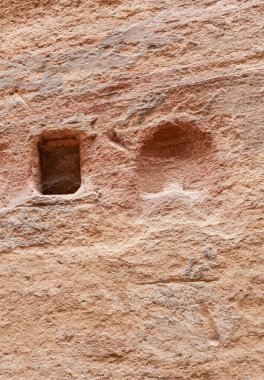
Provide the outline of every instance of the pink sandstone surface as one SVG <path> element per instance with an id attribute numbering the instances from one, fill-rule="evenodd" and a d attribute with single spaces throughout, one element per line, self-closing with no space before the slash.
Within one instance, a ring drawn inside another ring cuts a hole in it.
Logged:
<path id="1" fill-rule="evenodd" d="M 0 380 L 264 380 L 264 375 L 264 94 L 264 2 L 260 0 L 150 0 L 146 1 L 100 0 L 0 0 L 0 275 Z M 41 195 L 39 152 L 39 142 L 55 135 L 60 137 L 74 135 L 80 143 L 81 187 L 73 194 Z"/>

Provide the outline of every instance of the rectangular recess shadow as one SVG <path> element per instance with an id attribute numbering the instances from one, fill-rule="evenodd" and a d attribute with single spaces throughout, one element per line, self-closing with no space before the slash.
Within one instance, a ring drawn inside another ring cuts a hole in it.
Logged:
<path id="1" fill-rule="evenodd" d="M 80 150 L 79 141 L 74 137 L 65 137 L 59 138 L 42 138 L 38 145 L 40 164 L 40 192 L 45 195 L 66 194 L 73 194 L 78 190 L 81 184 L 80 155 Z"/>

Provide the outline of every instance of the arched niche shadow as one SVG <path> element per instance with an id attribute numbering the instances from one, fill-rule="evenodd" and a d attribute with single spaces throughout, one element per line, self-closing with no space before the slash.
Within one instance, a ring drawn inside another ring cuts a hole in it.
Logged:
<path id="1" fill-rule="evenodd" d="M 139 191 L 153 193 L 162 191 L 168 186 L 175 184 L 186 190 L 203 190 L 207 185 L 207 178 L 213 169 L 212 146 L 212 139 L 210 133 L 202 130 L 199 126 L 188 123 L 174 122 L 165 122 L 146 132 L 143 138 L 137 161 L 137 180 Z"/>

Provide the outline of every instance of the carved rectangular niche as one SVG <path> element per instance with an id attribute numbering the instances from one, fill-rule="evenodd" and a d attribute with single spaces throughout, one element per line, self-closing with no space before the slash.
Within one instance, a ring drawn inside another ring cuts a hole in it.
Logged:
<path id="1" fill-rule="evenodd" d="M 56 133 L 52 135 L 43 136 L 38 143 L 38 147 L 40 164 L 39 166 L 40 170 L 39 176 L 40 182 L 40 189 L 41 193 L 46 195 L 63 194 L 73 194 L 78 190 L 81 184 L 80 155 L 80 148 L 78 139 L 73 135 L 60 133 Z"/>

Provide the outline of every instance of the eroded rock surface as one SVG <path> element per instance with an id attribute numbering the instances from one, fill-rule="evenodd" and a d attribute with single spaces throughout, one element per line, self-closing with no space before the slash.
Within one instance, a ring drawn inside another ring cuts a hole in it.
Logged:
<path id="1" fill-rule="evenodd" d="M 263 62 L 264 5 L 262 0 L 185 0 L 117 1 L 64 0 L 54 1 L 2 0 L 0 12 L 0 225 L 0 266 L 1 270 L 0 325 L 0 379 L 7 380 L 141 380 L 264 380 L 264 264 L 263 171 L 264 157 L 264 89 Z M 45 169 L 41 168 L 39 154 L 43 141 L 49 149 L 56 149 L 57 164 L 52 168 L 49 159 Z M 59 171 L 69 194 L 51 185 Z M 67 146 L 74 155 L 74 162 L 61 148 Z"/>

